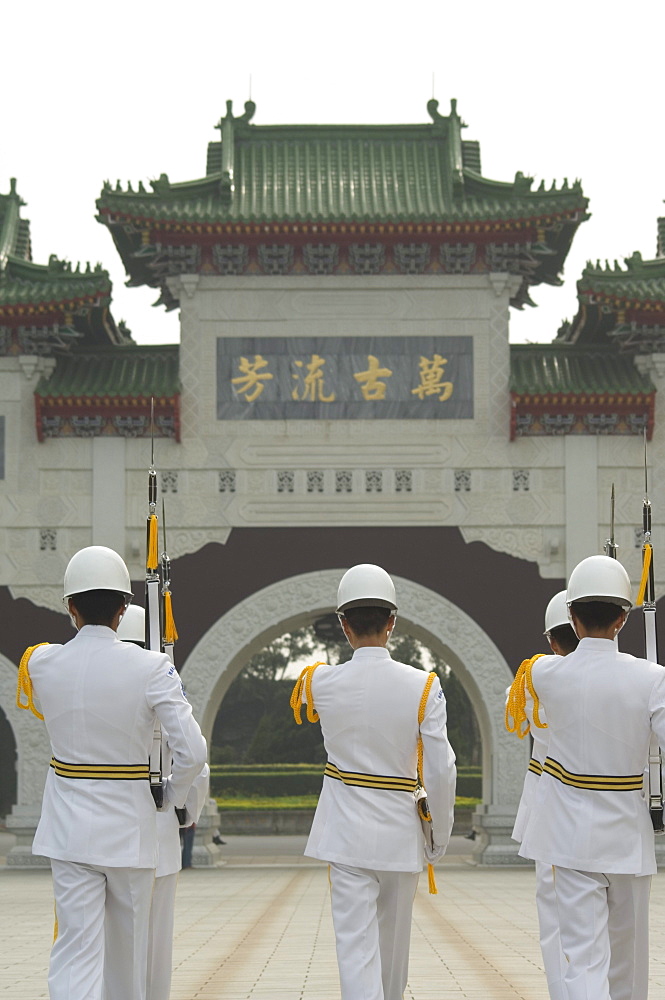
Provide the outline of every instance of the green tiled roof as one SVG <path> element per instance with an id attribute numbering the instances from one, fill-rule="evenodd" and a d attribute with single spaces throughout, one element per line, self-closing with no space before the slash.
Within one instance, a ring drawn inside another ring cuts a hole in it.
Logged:
<path id="1" fill-rule="evenodd" d="M 243 116 L 234 119 L 229 105 L 220 125 L 222 141 L 210 144 L 206 179 L 172 184 L 164 174 L 152 184 L 153 192 L 105 185 L 98 203 L 102 222 L 108 214 L 123 213 L 137 219 L 200 223 L 300 221 L 375 221 L 396 222 L 497 220 L 539 217 L 572 210 L 584 213 L 587 203 L 579 183 L 557 189 L 531 191 L 531 180 L 518 173 L 513 182 L 488 181 L 471 167 L 480 168 L 479 144 L 461 141 L 462 123 L 453 104 L 450 116 L 440 116 L 435 100 L 427 106 L 434 121 L 420 125 L 344 125 L 258 126 L 249 124 L 254 109 L 252 104 Z"/>
<path id="2" fill-rule="evenodd" d="M 24 352 L 32 353 L 38 340 L 40 352 L 48 353 L 61 349 L 75 338 L 85 343 L 132 343 L 131 335 L 122 324 L 117 328 L 110 311 L 112 285 L 108 273 L 101 265 L 81 267 L 51 256 L 47 265 L 34 264 L 31 259 L 29 223 L 20 217 L 20 210 L 24 203 L 16 191 L 16 180 L 11 179 L 9 194 L 0 196 L 0 347 L 2 353 Z"/>
<path id="3" fill-rule="evenodd" d="M 178 304 L 166 282 L 170 275 L 195 272 L 230 274 L 253 273 L 379 273 L 383 271 L 465 273 L 454 254 L 469 252 L 468 269 L 509 271 L 520 275 L 523 283 L 511 302 L 519 307 L 530 301 L 528 287 L 540 283 L 561 284 L 560 273 L 577 227 L 587 218 L 587 202 L 579 182 L 532 191 L 532 179 L 518 172 L 510 182 L 493 181 L 481 176 L 480 144 L 462 139 L 463 124 L 453 100 L 449 116 L 439 114 L 437 100 L 428 102 L 431 123 L 408 125 L 296 125 L 258 126 L 250 123 L 256 107 L 248 101 L 244 115 L 234 117 L 230 101 L 219 125 L 222 140 L 208 145 L 207 175 L 199 180 L 172 184 L 165 173 L 151 183 L 152 190 L 105 184 L 98 202 L 98 221 L 109 227 L 131 284 L 162 288 L 158 303 L 172 309 Z M 381 254 L 375 270 L 360 270 L 353 247 L 365 245 Z M 325 251 L 334 246 L 338 252 L 316 271 L 309 250 Z M 265 251 L 278 247 L 291 252 L 281 261 L 266 265 Z M 404 246 L 413 259 L 405 263 Z"/>
<path id="4" fill-rule="evenodd" d="M 625 268 L 615 261 L 613 265 L 587 264 L 577 285 L 579 309 L 573 321 L 564 323 L 558 334 L 557 343 L 589 345 L 601 344 L 613 341 L 621 345 L 622 349 L 632 352 L 661 353 L 665 345 L 665 257 L 643 261 L 641 253 L 637 252 L 625 260 Z"/>
<path id="5" fill-rule="evenodd" d="M 585 268 L 578 284 L 578 292 L 582 295 L 589 292 L 610 296 L 617 299 L 636 300 L 641 302 L 654 301 L 665 301 L 665 258 L 644 261 L 640 253 L 636 252 L 630 257 L 625 259 L 625 269 L 616 260 L 613 266 L 606 263 L 604 267 L 598 262 L 595 266 L 589 262 Z"/>
<path id="6" fill-rule="evenodd" d="M 107 346 L 94 349 L 74 348 L 68 354 L 58 357 L 55 368 L 49 377 L 42 377 L 35 391 L 36 395 L 43 397 L 110 398 L 171 398 L 180 393 L 179 370 L 179 345 L 141 346 L 131 345 L 118 347 Z"/>
<path id="7" fill-rule="evenodd" d="M 631 355 L 620 353 L 613 347 L 588 348 L 576 346 L 530 345 L 511 345 L 510 352 L 511 371 L 510 386 L 511 392 L 518 395 L 587 394 L 649 394 L 655 392 L 655 388 L 649 377 L 640 373 L 635 366 Z"/>
<path id="8" fill-rule="evenodd" d="M 75 268 L 69 263 L 52 256 L 48 265 L 40 265 L 9 256 L 4 270 L 0 272 L 0 306 L 23 304 L 60 303 L 92 296 L 101 296 L 106 302 L 110 301 L 112 287 L 108 272 L 98 265 L 93 269 L 88 263 L 87 269 L 82 271 L 79 264 Z"/>

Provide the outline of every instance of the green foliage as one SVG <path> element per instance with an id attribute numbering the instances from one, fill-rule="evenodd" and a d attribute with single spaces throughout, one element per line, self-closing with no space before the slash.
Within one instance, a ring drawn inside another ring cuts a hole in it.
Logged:
<path id="1" fill-rule="evenodd" d="M 233 773 L 211 774 L 210 785 L 212 796 L 230 797 L 235 796 L 257 796 L 280 797 L 278 796 L 320 794 L 323 778 L 323 765 L 317 771 L 305 772 L 290 771 L 279 773 L 272 771 L 258 771 Z"/>
<path id="2" fill-rule="evenodd" d="M 322 766 L 321 764 L 302 763 L 269 763 L 237 764 L 213 764 L 211 767 L 212 774 L 216 774 L 261 773 L 284 773 L 288 772 L 305 773 L 320 773 Z"/>
<path id="3" fill-rule="evenodd" d="M 315 809 L 318 801 L 318 795 L 300 795 L 298 796 L 268 797 L 231 797 L 217 796 L 216 800 L 220 810 L 241 810 L 245 811 L 256 810 L 293 809 Z M 476 808 L 482 801 L 478 798 L 457 796 L 455 807 L 456 812 L 468 812 Z"/>
<path id="4" fill-rule="evenodd" d="M 482 799 L 478 797 L 470 797 L 456 796 L 455 809 L 456 813 L 463 811 L 471 811 L 477 808 L 481 804 Z"/>
<path id="5" fill-rule="evenodd" d="M 315 809 L 318 801 L 318 795 L 299 795 L 301 796 L 265 797 L 239 798 L 218 796 L 216 800 L 220 810 L 257 810 L 290 809 Z"/>
<path id="6" fill-rule="evenodd" d="M 315 650 L 315 640 L 312 628 L 304 628 L 292 633 L 288 633 L 275 640 L 253 657 L 241 675 L 248 679 L 252 678 L 260 681 L 279 682 L 284 680 L 287 669 L 295 662 L 312 657 Z"/>
<path id="7" fill-rule="evenodd" d="M 294 663 L 315 659 L 317 641 L 312 628 L 305 628 L 278 638 L 253 658 L 230 687 L 224 698 L 213 729 L 211 758 L 214 763 L 246 763 L 266 761 L 299 761 L 324 762 L 325 755 L 319 726 L 306 723 L 299 727 L 295 725 L 289 703 L 294 681 L 283 677 L 288 669 Z"/>
<path id="8" fill-rule="evenodd" d="M 447 705 L 448 727 L 448 737 L 458 759 L 458 764 L 480 766 L 481 762 L 482 747 L 478 723 L 469 699 L 460 682 L 452 672 L 448 672 L 447 676 L 441 679 Z M 471 792 L 467 794 L 481 794 Z"/>
<path id="9" fill-rule="evenodd" d="M 237 767 L 213 767 L 211 771 L 211 791 L 213 795 L 227 798 L 234 797 L 254 797 L 259 796 L 274 797 L 294 795 L 316 795 L 320 792 L 323 778 L 323 763 L 316 765 L 287 766 L 278 764 Z M 457 795 L 464 797 L 480 797 L 482 790 L 482 778 L 478 771 L 458 774 L 457 783 Z"/>
<path id="10" fill-rule="evenodd" d="M 255 656 L 230 687 L 224 698 L 213 729 L 211 759 L 214 764 L 289 763 L 295 761 L 324 764 L 325 754 L 319 725 L 305 722 L 299 727 L 294 722 L 289 700 L 294 681 L 284 676 L 293 666 L 321 659 L 333 664 L 347 660 L 352 653 L 332 615 L 315 627 L 307 627 L 280 637 Z M 448 735 L 457 756 L 459 773 L 465 765 L 479 766 L 481 762 L 481 744 L 478 724 L 469 700 L 461 684 L 443 661 L 411 636 L 397 631 L 389 644 L 392 658 L 421 669 L 435 669 L 442 683 L 448 705 Z M 472 783 L 467 794 L 475 795 L 479 785 Z"/>
<path id="11" fill-rule="evenodd" d="M 456 790 L 458 795 L 465 797 L 480 797 L 482 793 L 482 777 L 466 776 L 462 775 L 457 778 Z"/>

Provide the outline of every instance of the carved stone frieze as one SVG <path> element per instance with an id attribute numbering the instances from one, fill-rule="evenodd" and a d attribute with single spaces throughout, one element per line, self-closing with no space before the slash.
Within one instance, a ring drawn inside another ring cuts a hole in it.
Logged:
<path id="1" fill-rule="evenodd" d="M 12 596 L 15 600 L 24 598 L 39 606 L 44 607 L 50 610 L 59 612 L 64 614 L 62 598 L 62 583 L 56 586 L 46 586 L 35 583 L 34 585 L 16 584 L 10 585 L 9 589 Z M 42 641 L 38 639 L 34 641 Z M 30 644 L 29 641 L 26 646 Z"/>
<path id="2" fill-rule="evenodd" d="M 519 528 L 467 526 L 460 529 L 464 540 L 468 543 L 476 541 L 482 541 L 495 551 L 502 552 L 519 558 L 537 562 L 543 557 L 543 532 L 541 528 Z"/>

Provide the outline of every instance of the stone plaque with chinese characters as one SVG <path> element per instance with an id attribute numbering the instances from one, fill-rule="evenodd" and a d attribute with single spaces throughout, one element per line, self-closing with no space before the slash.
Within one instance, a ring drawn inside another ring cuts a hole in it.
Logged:
<path id="1" fill-rule="evenodd" d="M 473 419 L 473 337 L 429 336 L 422 337 L 219 338 L 217 342 L 217 419 Z"/>

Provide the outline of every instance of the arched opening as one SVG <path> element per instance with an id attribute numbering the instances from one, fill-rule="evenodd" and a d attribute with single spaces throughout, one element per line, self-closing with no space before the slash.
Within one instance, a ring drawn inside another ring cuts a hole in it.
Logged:
<path id="1" fill-rule="evenodd" d="M 257 810 L 313 810 L 321 789 L 326 755 L 320 724 L 306 722 L 295 726 L 289 698 L 303 665 L 319 662 L 335 664 L 347 662 L 353 654 L 334 613 L 317 618 L 312 625 L 278 637 L 248 662 L 231 684 L 220 704 L 212 731 L 209 753 L 212 768 L 211 791 L 224 811 L 249 809 L 255 820 Z M 393 658 L 423 671 L 433 670 L 438 675 L 447 701 L 449 738 L 457 756 L 457 802 L 455 816 L 456 832 L 468 834 L 472 827 L 472 814 L 480 801 L 482 785 L 482 744 L 479 724 L 464 688 L 447 663 L 405 630 L 409 624 L 400 619 L 388 645 Z M 309 829 L 310 817 L 302 816 L 301 830 Z"/>
<path id="2" fill-rule="evenodd" d="M 17 745 L 11 725 L 3 709 L 0 706 L 0 761 L 2 765 L 0 769 L 0 817 L 5 818 L 11 811 L 17 800 Z"/>
<path id="3" fill-rule="evenodd" d="M 440 595 L 410 580 L 395 578 L 401 618 L 406 630 L 449 664 L 469 697 L 478 721 L 482 742 L 483 802 L 478 820 L 486 831 L 489 843 L 485 853 L 498 863 L 506 863 L 516 855 L 516 846 L 510 844 L 510 833 L 528 761 L 528 749 L 504 730 L 505 690 L 512 680 L 512 673 L 493 641 L 465 612 Z M 309 624 L 331 611 L 342 569 L 299 575 L 262 589 L 238 604 L 216 622 L 193 649 L 183 668 L 188 696 L 208 740 L 221 702 L 230 685 L 251 657 L 278 636 Z"/>
<path id="4" fill-rule="evenodd" d="M 334 664 L 346 662 L 352 654 L 336 615 L 331 613 L 316 619 L 312 625 L 278 637 L 248 661 L 229 687 L 218 710 L 212 732 L 210 755 L 212 764 L 226 766 L 286 763 L 293 764 L 324 763 L 325 755 L 319 726 L 294 727 L 289 702 L 293 686 L 303 666 L 317 661 Z M 407 624 L 400 619 L 388 646 L 393 658 L 422 670 L 433 670 L 438 674 L 447 700 L 449 737 L 457 755 L 458 773 L 479 770 L 482 760 L 482 743 L 479 725 L 472 705 L 463 685 L 448 664 L 406 630 Z M 459 794 L 480 795 L 480 786 L 476 779 L 477 791 Z"/>

